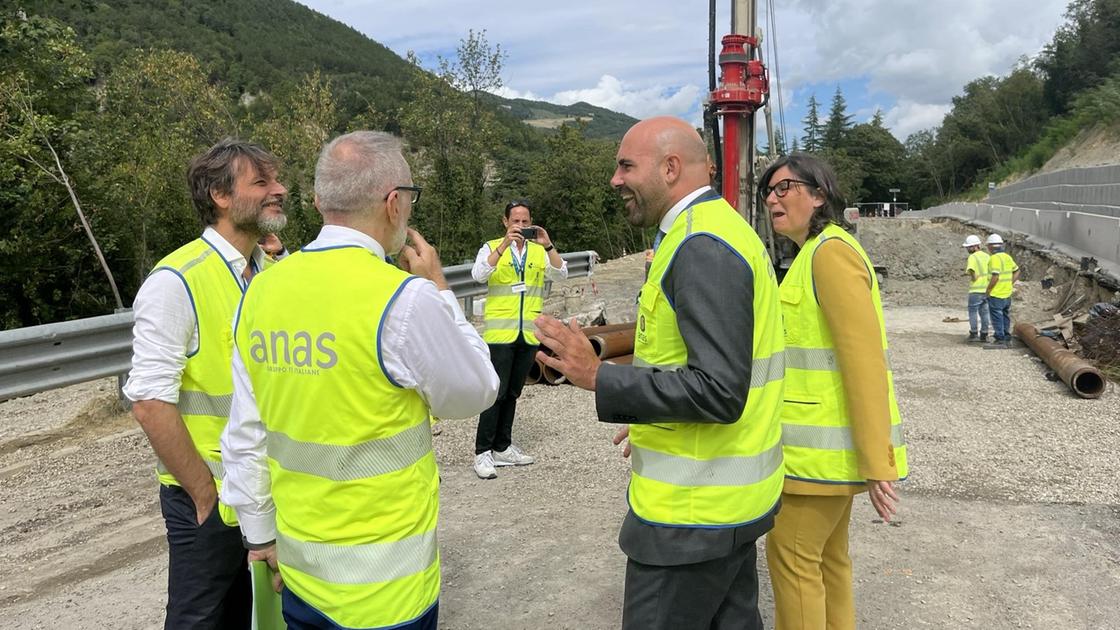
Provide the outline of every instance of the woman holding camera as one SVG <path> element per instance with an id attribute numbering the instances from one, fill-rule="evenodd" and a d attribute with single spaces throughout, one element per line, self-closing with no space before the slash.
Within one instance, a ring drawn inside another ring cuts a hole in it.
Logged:
<path id="1" fill-rule="evenodd" d="M 483 337 L 489 346 L 491 360 L 501 382 L 495 404 L 480 415 L 476 436 L 474 472 L 482 479 L 496 478 L 496 467 L 532 464 L 535 460 L 512 443 L 512 427 L 517 401 L 540 344 L 533 333 L 533 321 L 540 313 L 543 304 L 545 280 L 566 279 L 568 267 L 555 248 L 546 230 L 533 224 L 527 202 L 514 200 L 506 205 L 503 219 L 506 235 L 481 245 L 472 270 L 472 276 L 477 282 L 489 284 L 485 307 L 485 330 Z"/>
<path id="2" fill-rule="evenodd" d="M 778 291 L 784 320 L 786 348 L 785 398 L 782 410 L 782 441 L 786 474 L 780 511 L 767 538 L 767 556 L 775 600 L 777 630 L 855 629 L 855 619 L 851 560 L 848 551 L 848 533 L 853 496 L 866 491 L 879 517 L 890 522 L 899 499 L 894 483 L 907 475 L 908 467 L 891 371 L 886 359 L 887 344 L 878 281 L 865 250 L 840 224 L 844 204 L 834 172 L 825 162 L 806 154 L 795 154 L 778 159 L 761 178 L 760 198 L 768 212 L 775 232 L 793 241 L 799 250 Z"/>

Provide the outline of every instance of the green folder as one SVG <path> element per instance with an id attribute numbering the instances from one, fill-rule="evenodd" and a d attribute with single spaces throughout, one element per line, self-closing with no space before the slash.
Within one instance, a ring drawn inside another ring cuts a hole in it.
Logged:
<path id="1" fill-rule="evenodd" d="M 272 583 L 272 574 L 265 561 L 255 561 L 250 564 L 253 588 L 253 613 L 252 626 L 253 630 L 286 630 L 287 627 L 282 616 L 282 602 L 281 595 L 273 590 Z"/>

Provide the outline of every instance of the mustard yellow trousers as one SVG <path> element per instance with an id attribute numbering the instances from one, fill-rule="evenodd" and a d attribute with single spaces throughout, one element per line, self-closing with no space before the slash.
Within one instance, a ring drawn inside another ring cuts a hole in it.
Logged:
<path id="1" fill-rule="evenodd" d="M 855 626 L 852 568 L 848 543 L 848 532 L 853 496 L 816 496 L 787 494 L 783 493 L 781 509 L 766 540 L 767 558 L 775 601 L 775 630 L 854 630 Z"/>

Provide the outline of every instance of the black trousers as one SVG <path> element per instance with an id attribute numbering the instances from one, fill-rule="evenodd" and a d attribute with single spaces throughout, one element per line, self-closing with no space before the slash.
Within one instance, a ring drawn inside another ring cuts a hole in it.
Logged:
<path id="1" fill-rule="evenodd" d="M 169 550 L 168 593 L 165 630 L 192 629 L 238 630 L 251 628 L 252 590 L 246 551 L 242 543 L 240 529 L 223 524 L 216 505 L 204 524 L 198 525 L 195 505 L 188 493 L 179 486 L 160 486 L 161 509 L 165 520 Z"/>
<path id="2" fill-rule="evenodd" d="M 727 556 L 693 564 L 673 566 L 652 566 L 628 560 L 625 581 L 622 627 L 626 630 L 763 630 L 762 620 L 758 608 L 757 549 L 753 541 L 739 547 Z"/>
<path id="3" fill-rule="evenodd" d="M 539 346 L 526 343 L 522 335 L 515 342 L 508 344 L 488 344 L 492 363 L 499 378 L 499 390 L 494 405 L 480 414 L 476 437 L 475 453 L 479 454 L 489 450 L 504 451 L 511 445 L 512 428 L 517 400 L 521 394 L 528 373 L 535 359 Z"/>

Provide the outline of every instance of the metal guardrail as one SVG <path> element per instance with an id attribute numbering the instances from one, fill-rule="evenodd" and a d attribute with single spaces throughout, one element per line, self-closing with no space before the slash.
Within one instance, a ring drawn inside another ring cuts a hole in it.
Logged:
<path id="1" fill-rule="evenodd" d="M 0 401 L 101 378 L 124 374 L 131 368 L 133 315 L 131 310 L 115 314 L 4 331 L 0 331 Z M 487 286 L 475 282 L 471 276 L 471 263 L 444 268 L 444 274 L 452 291 L 470 307 L 470 300 L 487 292 Z M 561 255 L 568 263 L 569 277 L 589 276 L 599 256 L 593 251 L 583 251 Z"/>

